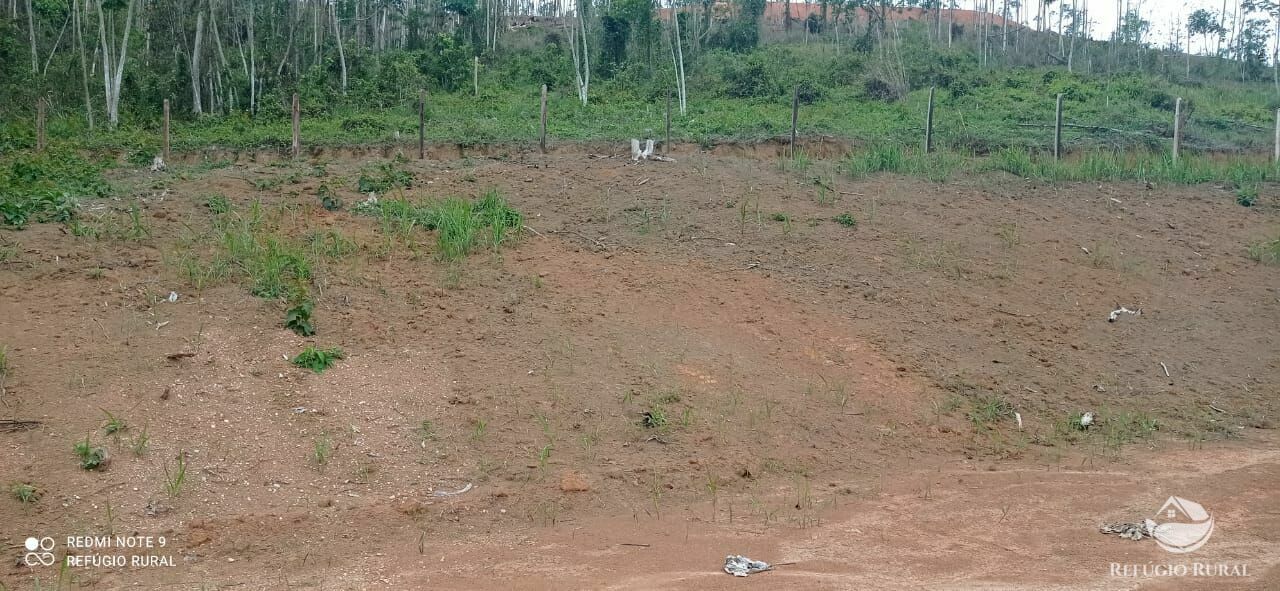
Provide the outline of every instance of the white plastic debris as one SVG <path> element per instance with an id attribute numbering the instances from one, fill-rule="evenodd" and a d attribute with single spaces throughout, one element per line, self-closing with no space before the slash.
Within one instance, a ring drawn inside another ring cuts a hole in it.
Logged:
<path id="1" fill-rule="evenodd" d="M 171 303 L 176 303 L 179 297 L 175 291 L 171 291 L 166 300 Z"/>
<path id="2" fill-rule="evenodd" d="M 1018 429 L 1021 430 L 1023 429 L 1023 421 L 1020 412 L 1014 412 L 1014 416 Z"/>
<path id="3" fill-rule="evenodd" d="M 664 162 L 675 162 L 671 158 L 655 154 L 654 140 L 650 139 L 646 140 L 643 150 L 641 147 L 640 140 L 632 138 L 631 141 L 631 153 L 633 162 L 638 162 L 641 160 L 654 160 Z"/>
<path id="4" fill-rule="evenodd" d="M 464 486 L 457 490 L 453 491 L 435 490 L 432 494 L 437 497 L 445 497 L 461 495 L 469 491 L 473 488 L 473 484 L 469 482 Z"/>
<path id="5" fill-rule="evenodd" d="M 765 571 L 772 570 L 772 566 L 766 562 L 753 560 L 744 556 L 738 555 L 730 555 L 725 558 L 724 571 L 734 576 L 743 577 Z"/>
<path id="6" fill-rule="evenodd" d="M 1118 318 L 1120 313 L 1126 313 L 1132 315 L 1137 315 L 1141 313 L 1141 309 L 1135 310 L 1130 310 L 1123 306 L 1109 313 L 1108 322 L 1114 323 Z"/>
<path id="7" fill-rule="evenodd" d="M 162 156 L 156 155 L 153 159 L 150 169 L 153 172 L 157 172 L 164 171 L 166 167 L 165 163 L 161 157 Z"/>
<path id="8" fill-rule="evenodd" d="M 1084 412 L 1080 418 L 1079 422 L 1080 428 L 1087 428 L 1094 424 L 1095 420 L 1095 416 L 1093 412 Z"/>

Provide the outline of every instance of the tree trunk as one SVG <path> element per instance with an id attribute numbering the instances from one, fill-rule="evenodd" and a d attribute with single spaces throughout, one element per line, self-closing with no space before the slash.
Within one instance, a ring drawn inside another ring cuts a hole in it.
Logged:
<path id="1" fill-rule="evenodd" d="M 674 25 L 676 55 L 678 59 L 678 84 L 680 112 L 682 116 L 686 114 L 686 82 L 682 44 L 680 33 L 679 14 L 675 10 L 673 5 L 673 11 L 672 13 Z"/>
<path id="2" fill-rule="evenodd" d="M 108 44 L 105 11 L 100 0 L 98 10 L 100 25 L 100 37 L 101 51 L 103 58 L 103 72 L 108 120 L 110 127 L 115 128 L 119 121 L 119 99 L 125 61 L 127 57 L 128 41 L 133 20 L 133 14 L 136 0 L 128 0 L 124 34 L 120 41 L 118 55 L 112 56 L 112 44 Z"/>
<path id="3" fill-rule="evenodd" d="M 345 96 L 347 91 L 348 81 L 348 76 L 347 67 L 339 23 L 336 10 L 336 4 L 331 5 L 332 10 L 333 24 L 334 32 L 340 58 L 341 70 L 341 79 L 342 91 Z"/>
<path id="4" fill-rule="evenodd" d="M 72 0 L 73 14 L 75 20 L 75 24 L 78 48 L 80 56 L 80 64 L 82 72 L 82 82 L 87 123 L 90 131 L 94 128 L 93 114 L 89 89 L 89 76 L 83 34 L 83 19 L 80 7 L 80 0 Z M 89 6 L 86 0 L 86 8 Z"/>
<path id="5" fill-rule="evenodd" d="M 250 102 L 249 107 L 250 113 L 256 113 L 258 102 L 258 80 L 256 76 L 256 50 L 255 27 L 256 16 L 255 3 L 251 0 L 249 4 L 248 24 L 247 31 L 249 46 L 249 63 Z"/>
<path id="6" fill-rule="evenodd" d="M 194 46 L 189 57 L 190 74 L 193 97 L 193 114 L 198 115 L 203 114 L 202 95 L 200 81 L 200 65 L 202 46 L 204 23 L 204 11 L 197 11 L 197 17 Z"/>
<path id="7" fill-rule="evenodd" d="M 38 59 L 37 48 L 34 24 L 33 7 L 32 0 L 27 0 L 27 12 L 31 54 L 32 66 L 32 73 L 37 74 L 39 70 L 38 65 Z"/>

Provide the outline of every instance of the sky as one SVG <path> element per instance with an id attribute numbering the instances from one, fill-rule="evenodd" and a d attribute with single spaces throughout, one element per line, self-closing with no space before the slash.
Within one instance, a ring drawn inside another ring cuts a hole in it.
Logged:
<path id="1" fill-rule="evenodd" d="M 1128 2 L 1131 8 L 1139 11 L 1143 18 L 1152 23 L 1150 38 L 1156 45 L 1167 45 L 1172 39 L 1174 29 L 1184 29 L 1187 15 L 1196 10 L 1202 8 L 1218 13 L 1222 11 L 1224 3 L 1220 0 L 1120 0 Z M 1117 25 L 1117 0 L 1088 0 L 1089 19 L 1093 26 L 1091 35 L 1095 38 L 1109 38 Z M 1024 0 L 1030 18 L 1034 18 L 1036 12 L 1034 8 L 1039 0 Z M 1228 14 L 1236 11 L 1240 0 L 1226 0 Z M 1202 42 L 1198 39 L 1193 39 L 1192 48 L 1195 52 L 1203 51 Z M 1057 0 L 1070 7 L 1072 0 Z M 1085 9 L 1085 0 L 1074 0 L 1080 3 L 1080 8 Z M 1056 5 L 1053 10 L 1052 20 L 1056 23 Z"/>

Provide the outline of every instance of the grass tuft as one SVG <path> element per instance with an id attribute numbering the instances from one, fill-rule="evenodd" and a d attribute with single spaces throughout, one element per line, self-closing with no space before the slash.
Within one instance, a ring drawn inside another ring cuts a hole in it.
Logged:
<path id="1" fill-rule="evenodd" d="M 316 373 L 321 373 L 331 367 L 336 360 L 343 358 L 344 354 L 342 350 L 336 347 L 325 349 L 320 349 L 309 345 L 302 352 L 292 359 L 293 365 L 311 370 Z"/>

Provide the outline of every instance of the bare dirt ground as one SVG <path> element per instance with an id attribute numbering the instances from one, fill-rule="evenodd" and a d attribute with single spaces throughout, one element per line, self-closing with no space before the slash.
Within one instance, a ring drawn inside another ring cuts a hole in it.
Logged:
<path id="1" fill-rule="evenodd" d="M 851 181 L 825 162 L 787 171 L 766 154 L 680 152 L 675 164 L 643 163 L 573 151 L 406 162 L 414 201 L 499 189 L 524 216 L 528 230 L 501 251 L 476 253 L 459 266 L 436 261 L 433 234 L 418 229 L 397 240 L 378 219 L 354 213 L 356 176 L 374 157 L 290 164 L 180 165 L 166 173 L 121 173 L 121 198 L 88 204 L 80 219 L 101 231 L 95 239 L 49 223 L 0 234 L 0 342 L 9 356 L 0 417 L 40 421 L 35 428 L 0 432 L 0 482 L 36 486 L 38 502 L 0 501 L 4 588 L 397 589 L 918 589 L 1280 589 L 1280 454 L 1276 432 L 1280 285 L 1276 270 L 1247 259 L 1246 245 L 1278 234 L 1275 197 L 1241 208 L 1226 188 L 1088 184 L 1045 186 L 1010 177 L 984 176 L 937 184 L 894 176 Z M 181 261 L 218 246 L 205 200 L 219 192 L 242 212 L 256 200 L 284 238 L 333 231 L 360 249 L 317 261 L 312 280 L 317 336 L 304 339 L 281 326 L 286 303 L 255 297 L 237 280 L 193 287 Z M 109 534 L 166 537 L 165 549 L 122 553 L 166 555 L 174 566 L 67 568 L 22 565 L 26 536 L 65 537 Z M 1097 532 L 1100 522 L 1149 518 L 1171 494 L 1193 499 L 1212 511 L 1218 527 L 1205 547 L 1185 556 Z M 1247 564 L 1247 578 L 1114 576 L 1111 564 L 1172 565 L 1194 563 Z M 308 344 L 342 347 L 346 357 L 321 375 L 287 361 Z M 725 555 L 738 553 L 783 565 L 743 580 L 719 571 Z M 105 470 L 82 471 L 71 448 L 87 436 L 111 454 Z M 315 195 L 322 182 L 344 198 L 345 210 L 326 212 Z M 1099 423 L 1081 432 L 1069 420 L 1087 410 Z M 124 432 L 105 434 L 106 412 L 128 423 Z M 187 463 L 185 483 L 169 489 L 180 455 Z M 1119 306 L 1142 310 L 1109 324 L 1107 314 Z M 645 426 L 645 413 L 661 412 L 666 425 Z"/>

